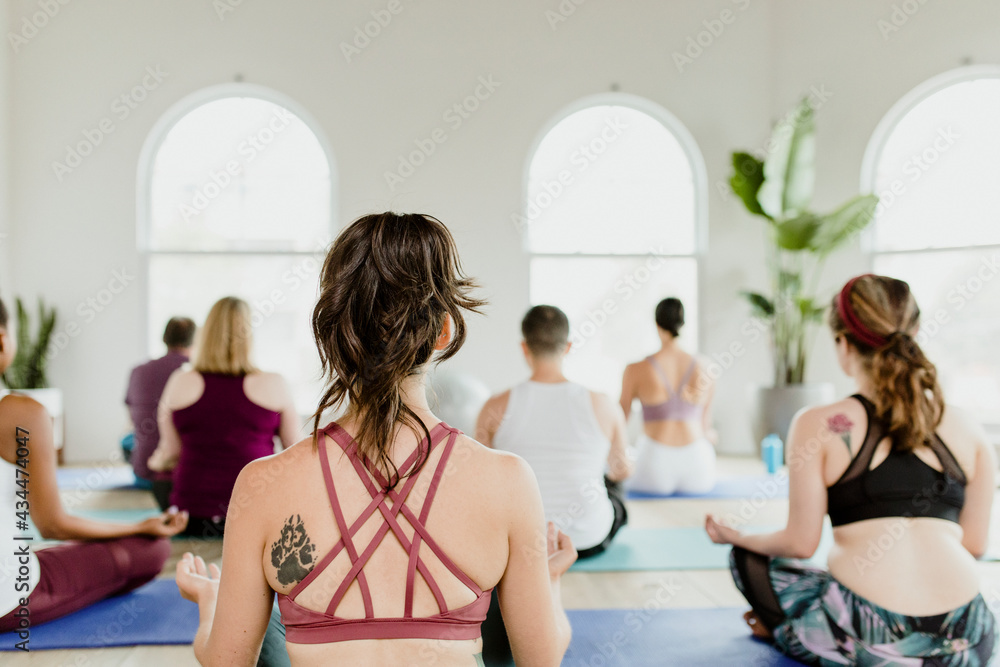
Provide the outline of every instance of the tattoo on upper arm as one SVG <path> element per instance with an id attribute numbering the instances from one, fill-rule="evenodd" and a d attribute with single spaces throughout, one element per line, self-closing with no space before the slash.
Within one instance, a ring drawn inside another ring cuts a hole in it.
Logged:
<path id="1" fill-rule="evenodd" d="M 315 552 L 316 548 L 308 536 L 300 515 L 289 516 L 282 528 L 279 539 L 272 544 L 271 553 L 271 562 L 277 571 L 277 578 L 280 583 L 286 585 L 299 582 L 315 567 Z"/>
<path id="2" fill-rule="evenodd" d="M 832 432 L 839 435 L 847 447 L 849 452 L 851 451 L 851 430 L 854 425 L 846 415 L 840 413 L 828 418 L 826 426 Z"/>

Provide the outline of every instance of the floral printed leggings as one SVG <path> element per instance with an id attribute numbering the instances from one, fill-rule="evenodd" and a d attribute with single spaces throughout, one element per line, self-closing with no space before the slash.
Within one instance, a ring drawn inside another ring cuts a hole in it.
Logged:
<path id="1" fill-rule="evenodd" d="M 981 594 L 962 607 L 943 614 L 926 617 L 907 616 L 886 610 L 857 595 L 839 583 L 827 571 L 802 566 L 795 561 L 770 558 L 735 546 L 731 555 L 731 569 L 736 584 L 761 620 L 773 632 L 776 647 L 784 654 L 810 665 L 895 665 L 919 667 L 984 667 L 990 664 L 995 648 L 1000 648 L 1000 628 Z"/>

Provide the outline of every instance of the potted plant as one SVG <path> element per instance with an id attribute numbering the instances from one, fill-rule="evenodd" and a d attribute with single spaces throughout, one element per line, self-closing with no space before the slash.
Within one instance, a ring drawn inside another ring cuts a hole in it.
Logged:
<path id="1" fill-rule="evenodd" d="M 37 333 L 33 335 L 30 319 L 22 301 L 19 297 L 16 301 L 17 331 L 17 351 L 14 359 L 2 376 L 3 382 L 9 390 L 31 396 L 45 407 L 54 421 L 54 438 L 57 449 L 61 447 L 63 440 L 62 427 L 63 403 L 61 390 L 49 387 L 47 372 L 48 351 L 56 323 L 56 312 L 54 308 L 47 308 L 41 298 L 38 305 L 39 323 Z"/>
<path id="2" fill-rule="evenodd" d="M 767 238 L 765 259 L 770 280 L 768 292 L 742 291 L 756 317 L 764 321 L 769 327 L 774 367 L 773 385 L 766 387 L 754 387 L 751 393 L 751 402 L 754 406 L 753 429 L 757 444 L 767 433 L 776 433 L 785 439 L 792 416 L 802 407 L 832 401 L 834 396 L 831 383 L 805 384 L 806 362 L 815 324 L 821 321 L 830 299 L 817 296 L 818 284 L 826 259 L 870 223 L 879 198 L 870 194 L 855 196 L 828 214 L 819 214 L 809 210 L 815 179 L 814 161 L 815 151 L 813 108 L 804 100 L 774 128 L 763 162 L 747 152 L 734 152 L 731 157 L 734 171 L 729 185 L 751 213 L 763 219 Z"/>

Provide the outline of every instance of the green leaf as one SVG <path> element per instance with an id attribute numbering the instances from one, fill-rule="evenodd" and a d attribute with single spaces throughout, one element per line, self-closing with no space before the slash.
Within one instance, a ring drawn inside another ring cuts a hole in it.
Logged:
<path id="1" fill-rule="evenodd" d="M 767 216 L 757 199 L 758 192 L 764 180 L 764 163 L 748 153 L 740 152 L 733 152 L 732 157 L 732 163 L 734 171 L 729 181 L 732 191 L 739 197 L 750 212 L 757 215 Z"/>
<path id="2" fill-rule="evenodd" d="M 767 319 L 773 317 L 775 313 L 775 309 L 771 301 L 766 297 L 758 293 L 746 291 L 741 291 L 740 295 L 746 298 L 750 304 L 756 316 Z"/>
<path id="3" fill-rule="evenodd" d="M 39 323 L 37 335 L 33 337 L 30 318 L 22 300 L 17 298 L 18 335 L 18 349 L 14 359 L 3 375 L 4 382 L 10 389 L 28 389 L 43 388 L 47 386 L 46 368 L 48 357 L 48 351 L 56 322 L 56 312 L 53 307 L 46 310 L 44 302 L 40 299 L 38 308 L 39 314 Z"/>
<path id="4" fill-rule="evenodd" d="M 822 255 L 826 255 L 845 243 L 870 224 L 874 216 L 875 209 L 878 202 L 878 196 L 869 194 L 856 196 L 834 211 L 819 218 L 820 226 L 811 243 L 811 249 Z"/>
<path id="5" fill-rule="evenodd" d="M 815 146 L 813 110 L 807 99 L 803 100 L 776 125 L 771 137 L 767 159 L 764 164 L 765 180 L 757 195 L 761 208 L 772 219 L 783 219 L 796 216 L 807 208 L 813 193 L 815 174 L 814 168 Z"/>
<path id="6" fill-rule="evenodd" d="M 819 230 L 821 221 L 817 216 L 811 213 L 804 213 L 792 219 L 777 222 L 775 241 L 780 248 L 791 251 L 800 251 L 812 248 L 814 238 Z"/>
<path id="7" fill-rule="evenodd" d="M 825 307 L 817 305 L 814 299 L 810 298 L 799 298 L 798 303 L 799 311 L 804 322 L 820 322 L 826 310 Z"/>

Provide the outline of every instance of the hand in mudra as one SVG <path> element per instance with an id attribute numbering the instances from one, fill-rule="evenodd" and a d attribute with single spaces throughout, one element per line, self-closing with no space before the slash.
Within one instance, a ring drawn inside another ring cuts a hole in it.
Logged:
<path id="1" fill-rule="evenodd" d="M 553 522 L 549 522 L 547 528 L 548 567 L 551 578 L 556 579 L 562 576 L 577 559 L 577 552 L 568 535 L 558 530 Z"/>
<path id="2" fill-rule="evenodd" d="M 190 601 L 198 603 L 216 595 L 218 590 L 219 580 L 221 573 L 220 568 L 214 564 L 206 565 L 205 561 L 199 556 L 194 556 L 191 552 L 186 552 L 176 566 L 176 581 L 182 597 Z"/>

